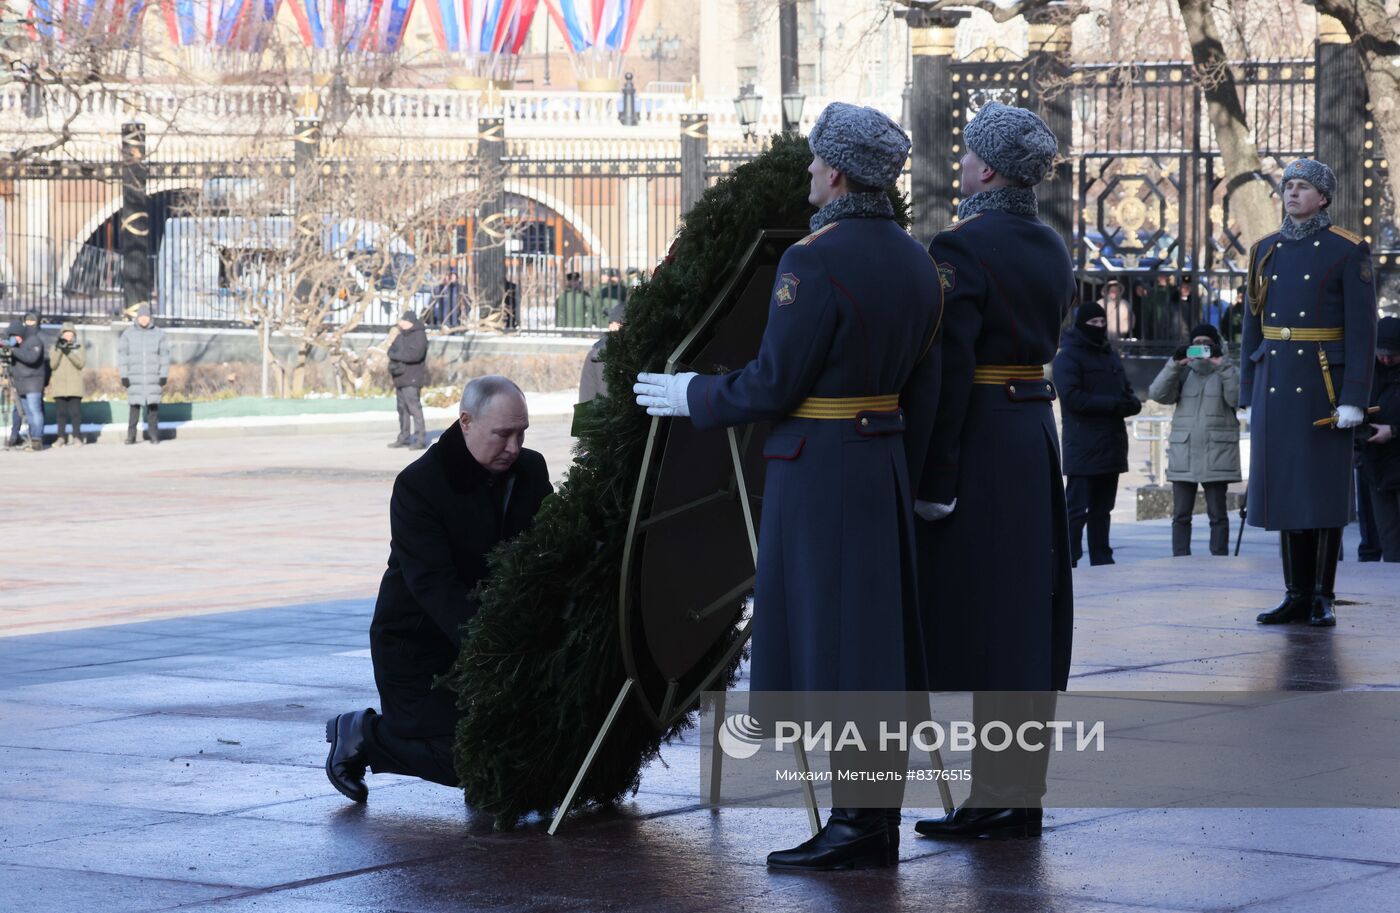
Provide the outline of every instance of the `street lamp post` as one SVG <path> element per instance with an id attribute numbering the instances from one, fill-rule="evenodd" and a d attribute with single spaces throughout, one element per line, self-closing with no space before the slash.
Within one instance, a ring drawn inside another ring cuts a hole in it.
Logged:
<path id="1" fill-rule="evenodd" d="M 657 69 L 656 81 L 660 82 L 662 73 L 661 68 L 663 61 L 672 60 L 677 54 L 681 44 L 681 39 L 666 33 L 659 22 L 652 33 L 639 39 L 639 45 L 643 58 L 655 61 Z"/>
<path id="2" fill-rule="evenodd" d="M 623 126 L 637 126 L 640 121 L 637 105 L 636 91 L 633 73 L 629 72 L 625 74 L 625 80 L 622 92 L 622 101 L 619 119 Z"/>
<path id="3" fill-rule="evenodd" d="M 734 99 L 737 116 L 746 137 L 754 135 L 754 126 L 757 122 L 762 101 L 762 97 L 757 94 L 753 83 L 746 83 L 740 89 L 739 95 Z"/>

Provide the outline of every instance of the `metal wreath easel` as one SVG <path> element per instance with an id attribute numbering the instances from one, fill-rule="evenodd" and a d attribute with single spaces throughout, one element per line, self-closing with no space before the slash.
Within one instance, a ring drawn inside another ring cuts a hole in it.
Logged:
<path id="1" fill-rule="evenodd" d="M 614 701 L 547 830 L 551 837 L 556 834 L 616 720 L 638 683 L 630 674 L 622 684 Z M 756 568 L 757 556 L 757 539 L 741 457 L 738 435 L 733 427 L 727 430 L 738 496 L 741 504 L 752 557 Z M 795 756 L 799 769 L 804 775 L 801 781 L 805 806 L 813 836 L 821 829 L 821 823 L 814 787 L 810 778 L 810 764 L 800 741 L 794 745 Z M 712 685 L 719 673 L 742 649 L 752 635 L 752 619 L 746 621 L 734 644 L 712 673 L 687 697 L 681 706 L 688 706 Z M 623 578 L 619 593 L 620 611 L 625 611 L 627 579 L 633 545 L 636 539 L 640 503 L 644 489 L 638 486 L 629 526 L 622 564 Z M 719 726 L 715 725 L 711 745 L 710 796 L 713 804 L 721 794 L 723 752 L 718 741 Z M 946 813 L 952 813 L 954 806 L 947 780 L 941 777 L 937 781 L 941 800 Z M 668 716 L 676 706 L 677 683 L 673 680 L 669 685 L 660 717 Z M 658 436 L 659 419 L 655 418 L 642 464 L 648 465 Z M 939 749 L 933 748 L 929 752 L 934 771 L 945 770 Z M 715 720 L 723 719 L 726 698 L 721 692 L 715 704 Z M 727 593 L 721 604 L 731 595 Z"/>

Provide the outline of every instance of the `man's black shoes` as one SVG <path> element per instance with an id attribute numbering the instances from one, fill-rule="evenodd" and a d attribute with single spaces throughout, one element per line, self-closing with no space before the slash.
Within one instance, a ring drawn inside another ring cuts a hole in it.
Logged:
<path id="1" fill-rule="evenodd" d="M 354 802 L 361 803 L 366 802 L 368 791 L 364 779 L 367 766 L 367 759 L 364 744 L 364 731 L 375 711 L 368 709 L 342 714 L 328 721 L 326 727 L 326 740 L 331 746 L 325 765 L 326 774 L 332 785 L 341 793 Z"/>
<path id="2" fill-rule="evenodd" d="M 850 809 L 834 808 L 826 825 L 813 837 L 795 848 L 769 853 L 766 864 L 771 868 L 813 871 L 877 868 L 889 866 L 897 862 L 897 855 L 891 855 L 885 811 L 880 809 Z"/>
<path id="3" fill-rule="evenodd" d="M 922 836 L 938 838 L 968 838 L 985 837 L 993 839 L 1008 839 L 1038 837 L 1042 834 L 1042 810 L 1038 808 L 973 808 L 963 807 L 942 818 L 919 820 L 915 829 Z"/>

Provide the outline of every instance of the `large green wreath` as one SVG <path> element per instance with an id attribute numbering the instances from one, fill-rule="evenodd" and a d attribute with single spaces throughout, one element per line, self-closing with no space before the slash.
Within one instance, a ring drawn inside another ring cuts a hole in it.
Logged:
<path id="1" fill-rule="evenodd" d="M 469 625 L 461 652 L 445 681 L 456 690 L 462 715 L 456 731 L 455 762 L 469 805 L 495 815 L 497 827 L 508 828 L 530 812 L 548 815 L 558 807 L 625 679 L 619 635 L 618 592 L 624 541 L 651 420 L 629 393 L 637 371 L 662 371 L 667 358 L 713 302 L 748 246 L 763 228 L 806 228 L 812 209 L 807 202 L 811 154 L 804 138 L 777 137 L 767 151 L 709 189 L 688 214 L 667 259 L 648 282 L 628 295 L 625 327 L 610 337 L 603 356 L 610 397 L 597 400 L 578 426 L 580 454 L 554 497 L 547 499 L 529 530 L 493 552 L 480 592 L 480 610 Z M 576 803 L 612 803 L 637 790 L 642 768 L 657 755 L 661 743 L 694 724 L 689 716 L 659 734 L 634 702 L 622 710 L 577 796 Z M 700 665 L 712 669 L 733 643 L 733 629 Z M 908 225 L 908 205 L 900 194 L 891 193 L 901 225 Z M 740 659 L 731 662 L 715 686 L 732 685 Z"/>

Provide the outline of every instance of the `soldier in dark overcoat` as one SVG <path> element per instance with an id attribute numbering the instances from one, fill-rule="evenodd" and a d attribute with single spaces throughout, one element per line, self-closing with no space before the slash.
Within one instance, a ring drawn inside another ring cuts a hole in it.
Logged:
<path id="1" fill-rule="evenodd" d="M 873 109 L 837 103 L 827 107 L 812 131 L 811 202 L 821 208 L 811 220 L 812 233 L 789 249 L 780 260 L 759 355 L 745 368 L 722 376 L 642 374 L 634 390 L 652 415 L 688 415 L 700 430 L 770 421 L 755 593 L 751 690 L 901 692 L 926 688 L 915 582 L 909 454 L 920 457 L 937 394 L 939 352 L 935 342 L 942 309 L 937 274 L 925 250 L 898 225 L 886 189 L 897 182 L 910 142 L 895 122 Z M 837 795 L 830 818 L 817 836 L 798 847 L 769 855 L 772 866 L 823 869 L 880 866 L 897 861 L 899 808 L 847 808 Z"/>
<path id="2" fill-rule="evenodd" d="M 1285 218 L 1280 230 L 1256 242 L 1249 256 L 1248 310 L 1244 317 L 1240 403 L 1249 404 L 1251 450 L 1246 522 L 1280 534 L 1286 595 L 1277 607 L 1256 617 L 1262 625 L 1303 621 L 1315 626 L 1335 626 L 1334 589 L 1342 528 L 1348 523 L 1352 481 L 1353 429 L 1362 423 L 1370 397 L 1376 334 L 1376 299 L 1369 245 L 1359 236 L 1332 224 L 1326 210 L 1336 186 L 1335 176 L 1325 164 L 1304 158 L 1288 165 L 1283 176 Z"/>
<path id="3" fill-rule="evenodd" d="M 1035 186 L 1049 173 L 1058 146 L 1055 136 L 1038 116 L 1024 109 L 989 102 L 964 129 L 967 151 L 960 164 L 962 200 L 956 223 L 936 236 L 930 247 L 944 290 L 943 361 L 939 406 L 916 504 L 921 596 L 933 690 L 1043 693 L 1066 688 L 1073 626 L 1069 542 L 1058 437 L 1051 404 L 1056 395 L 1043 370 L 1057 352 L 1060 328 L 1076 299 L 1073 267 L 1064 240 L 1038 219 Z M 964 806 L 945 818 L 918 822 L 918 831 L 926 836 L 1039 835 L 1044 773 L 1014 787 L 998 771 L 998 759 L 977 750 L 972 756 L 973 793 Z M 1029 694 L 1023 706 L 993 706 L 980 694 L 974 700 L 974 716 L 1036 715 L 1039 704 Z"/>

